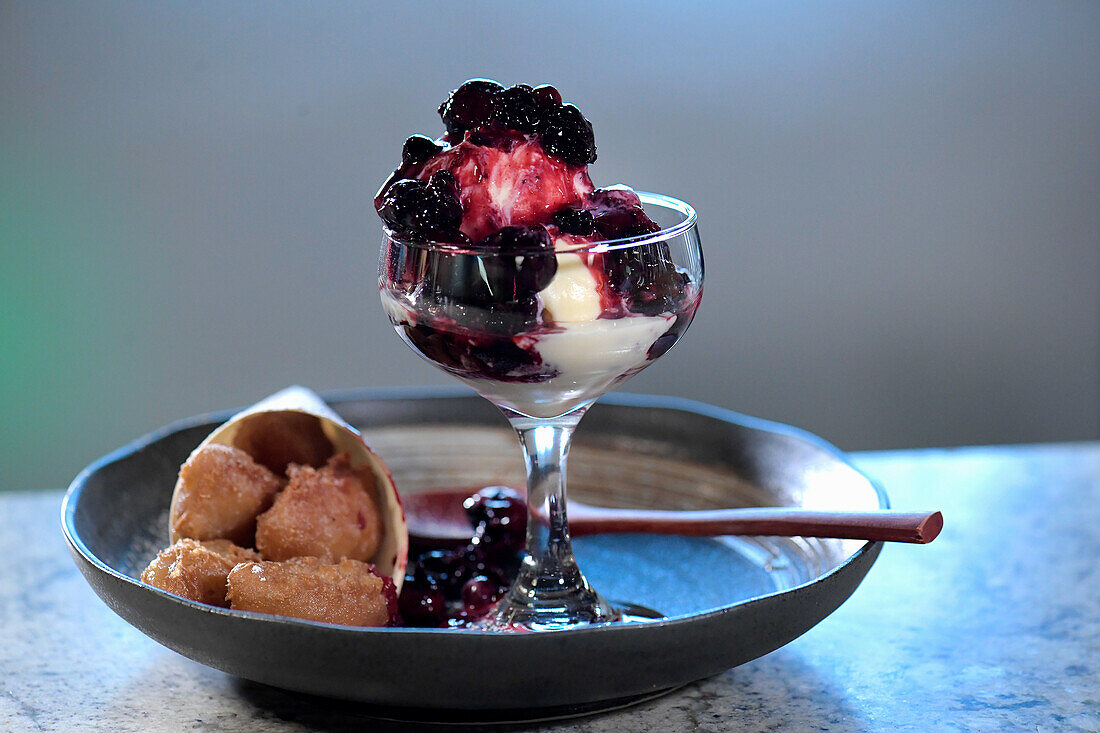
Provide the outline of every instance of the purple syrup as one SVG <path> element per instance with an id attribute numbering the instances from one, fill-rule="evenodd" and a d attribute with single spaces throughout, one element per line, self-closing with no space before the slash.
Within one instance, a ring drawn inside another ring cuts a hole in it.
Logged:
<path id="1" fill-rule="evenodd" d="M 448 140 L 461 140 L 466 131 L 479 126 L 491 124 L 497 114 L 500 103 L 501 93 L 505 91 L 503 86 L 496 81 L 485 79 L 474 79 L 467 81 L 449 95 L 439 107 L 438 112 L 446 128 Z"/>
<path id="2" fill-rule="evenodd" d="M 383 582 L 382 595 L 386 603 L 389 626 L 396 626 L 401 625 L 402 621 L 399 598 L 397 590 L 393 580 L 390 576 L 378 572 L 373 563 L 370 567 L 370 572 L 381 578 Z"/>

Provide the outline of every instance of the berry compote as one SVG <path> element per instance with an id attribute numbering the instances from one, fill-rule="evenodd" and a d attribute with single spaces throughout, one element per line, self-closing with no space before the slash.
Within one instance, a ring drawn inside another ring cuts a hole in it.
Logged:
<path id="1" fill-rule="evenodd" d="M 595 189 L 587 168 L 597 157 L 591 123 L 552 86 L 504 85 L 478 78 L 461 85 L 438 108 L 447 133 L 437 140 L 416 134 L 405 142 L 400 163 L 374 200 L 387 232 L 380 277 L 384 305 L 401 338 L 422 356 L 470 384 L 482 395 L 519 413 L 535 416 L 559 415 L 628 378 L 665 352 L 689 324 L 698 305 L 699 287 L 675 261 L 637 193 L 624 186 Z"/>
<path id="2" fill-rule="evenodd" d="M 464 627 L 482 617 L 504 594 L 515 578 L 520 565 L 526 535 L 527 507 L 523 497 L 513 489 L 498 486 L 481 489 L 464 501 L 473 534 L 469 543 L 460 547 L 440 547 L 423 551 L 409 563 L 400 598 L 400 612 L 404 625 L 427 627 Z"/>

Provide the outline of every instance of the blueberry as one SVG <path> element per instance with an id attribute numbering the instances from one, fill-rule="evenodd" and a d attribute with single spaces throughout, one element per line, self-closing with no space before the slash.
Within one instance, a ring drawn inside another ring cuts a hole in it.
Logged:
<path id="1" fill-rule="evenodd" d="M 508 586 L 514 579 L 522 561 L 524 546 L 522 542 L 518 544 L 509 540 L 490 542 L 480 529 L 477 535 L 472 539 L 465 552 L 465 562 L 470 571 L 468 577 L 483 575 L 494 580 L 499 585 Z"/>
<path id="2" fill-rule="evenodd" d="M 571 165 L 583 165 L 595 162 L 597 156 L 592 125 L 574 105 L 560 105 L 549 109 L 544 114 L 539 130 L 543 147 L 549 154 L 557 157 Z"/>
<path id="3" fill-rule="evenodd" d="M 449 141 L 460 140 L 467 130 L 491 123 L 497 113 L 500 94 L 505 88 L 497 82 L 485 79 L 475 79 L 467 81 L 454 91 L 440 106 L 438 111 L 446 127 Z"/>
<path id="4" fill-rule="evenodd" d="M 394 182 L 382 195 L 378 208 L 378 213 L 389 228 L 397 234 L 425 238 L 430 234 L 457 230 L 461 223 L 462 212 L 453 175 L 445 171 L 438 171 L 428 183 L 414 179 L 404 179 Z"/>
<path id="5" fill-rule="evenodd" d="M 448 600 L 459 600 L 462 587 L 468 579 L 479 572 L 483 563 L 477 561 L 469 554 L 469 547 L 461 550 L 453 551 L 437 550 L 426 553 L 417 560 L 418 568 L 417 575 L 422 574 L 426 581 L 417 582 L 417 587 L 431 587 L 438 588 Z"/>
<path id="6" fill-rule="evenodd" d="M 396 182 L 407 178 L 405 166 L 401 166 L 392 172 L 383 183 L 374 198 L 374 204 L 376 211 L 380 211 L 385 196 Z"/>
<path id="7" fill-rule="evenodd" d="M 594 219 L 592 213 L 586 210 L 572 207 L 565 207 L 554 213 L 553 221 L 563 233 L 581 236 L 587 236 L 592 234 L 594 230 Z"/>
<path id="8" fill-rule="evenodd" d="M 376 209 L 380 208 L 384 196 L 393 184 L 401 180 L 414 178 L 419 171 L 420 167 L 435 155 L 444 150 L 445 146 L 437 143 L 424 135 L 413 135 L 404 142 L 402 153 L 402 162 L 387 178 L 375 195 L 374 202 Z"/>
<path id="9" fill-rule="evenodd" d="M 402 166 L 408 166 L 422 164 L 443 150 L 444 148 L 429 137 L 417 134 L 409 137 L 404 143 L 402 153 Z"/>
<path id="10" fill-rule="evenodd" d="M 546 254 L 526 254 L 518 261 L 516 281 L 519 287 L 531 294 L 536 293 L 546 288 L 553 279 L 557 271 L 557 261 L 556 256 L 552 251 Z"/>
<path id="11" fill-rule="evenodd" d="M 501 526 L 491 527 L 483 526 L 471 542 L 477 545 L 484 557 L 482 572 L 495 572 L 498 577 L 505 578 L 518 566 L 518 560 L 526 545 L 525 538 L 521 533 L 523 527 L 513 527 Z"/>
<path id="12" fill-rule="evenodd" d="M 433 550 L 419 556 L 415 561 L 415 566 L 410 576 L 417 587 L 426 588 L 426 587 L 439 588 L 449 584 L 451 576 L 458 561 L 454 554 L 446 550 Z"/>
<path id="13" fill-rule="evenodd" d="M 441 590 L 437 588 L 423 588 L 415 586 L 410 586 L 407 581 L 399 597 L 399 608 L 404 624 L 408 626 L 425 627 L 437 627 L 445 623 L 447 616 L 446 598 Z"/>
<path id="14" fill-rule="evenodd" d="M 538 253 L 553 249 L 553 244 L 546 229 L 541 226 L 506 226 L 488 236 L 479 243 L 479 248 L 490 248 L 513 254 Z"/>
<path id="15" fill-rule="evenodd" d="M 595 219 L 594 225 L 601 235 L 610 239 L 636 237 L 660 231 L 660 227 L 647 216 L 642 208 L 640 199 L 636 192 L 626 186 L 615 186 L 593 190 L 588 196 L 588 205 L 593 212 Z"/>
<path id="16" fill-rule="evenodd" d="M 534 326 L 538 313 L 538 304 L 535 293 L 524 285 L 519 276 L 520 272 L 527 273 L 531 266 L 517 267 L 517 257 L 492 254 L 479 255 L 433 251 L 427 253 L 424 282 L 426 291 L 441 304 L 457 303 L 480 309 L 480 314 L 469 314 L 469 318 L 481 315 L 476 324 L 484 334 L 494 333 L 511 336 Z"/>
<path id="17" fill-rule="evenodd" d="M 433 251 L 417 259 L 417 263 L 423 263 L 423 295 L 442 306 L 461 305 L 472 309 L 463 316 L 479 333 L 471 336 L 467 347 L 461 350 L 463 354 L 480 353 L 483 346 L 509 361 L 519 348 L 514 345 L 504 346 L 492 342 L 497 338 L 508 339 L 537 325 L 539 306 L 535 291 L 530 288 L 542 284 L 533 272 L 537 261 L 541 262 L 542 257 L 490 254 L 473 254 Z M 459 338 L 462 334 L 454 333 L 452 337 Z"/>
<path id="18" fill-rule="evenodd" d="M 676 319 L 672 327 L 671 327 L 653 343 L 647 353 L 647 360 L 654 360 L 658 358 L 668 351 L 677 341 L 691 319 L 690 317 L 686 318 L 681 314 Z"/>
<path id="19" fill-rule="evenodd" d="M 489 523 L 498 529 L 511 527 L 513 532 L 520 531 L 527 518 L 525 504 L 519 493 L 505 487 L 489 487 L 468 498 L 466 508 L 480 519 L 478 533 L 466 547 L 456 550 L 436 550 L 424 553 L 410 562 L 399 603 L 399 609 L 406 625 L 433 627 L 444 626 L 454 620 L 468 621 L 481 615 L 506 592 L 519 570 L 522 545 L 487 541 L 484 530 Z"/>
<path id="20" fill-rule="evenodd" d="M 470 579 L 464 586 L 462 590 L 462 602 L 467 612 L 476 613 L 485 610 L 502 597 L 504 589 L 491 579 L 483 575 L 479 575 Z"/>
<path id="21" fill-rule="evenodd" d="M 512 293 L 512 300 L 541 291 L 550 283 L 557 271 L 557 260 L 549 234 L 543 226 L 513 226 L 505 227 L 482 240 L 477 247 L 501 251 L 501 256 L 484 255 L 482 263 L 489 277 L 490 286 L 496 283 L 503 294 Z"/>
<path id="22" fill-rule="evenodd" d="M 508 487 L 502 486 L 490 486 L 482 489 L 464 500 L 463 505 L 472 524 L 475 529 L 484 524 L 520 525 L 526 523 L 526 503 L 520 493 Z"/>
<path id="23" fill-rule="evenodd" d="M 473 542 L 496 562 L 510 566 L 517 552 L 523 549 L 526 540 L 527 508 L 525 500 L 511 488 L 496 486 L 483 489 L 465 500 L 463 505 L 472 524 L 476 530 Z"/>
<path id="24" fill-rule="evenodd" d="M 539 105 L 530 86 L 521 84 L 509 88 L 500 93 L 496 120 L 498 124 L 505 128 L 527 133 L 535 132 L 541 118 Z"/>
<path id="25" fill-rule="evenodd" d="M 522 559 L 522 555 L 517 551 L 510 556 L 504 559 L 504 564 L 497 561 L 501 558 L 494 558 L 494 561 L 486 564 L 483 575 L 490 580 L 503 588 L 507 588 L 514 580 L 518 572 Z"/>
<path id="26" fill-rule="evenodd" d="M 556 88 L 547 84 L 536 86 L 532 91 L 532 96 L 536 104 L 540 109 L 547 110 L 562 104 L 562 97 Z"/>

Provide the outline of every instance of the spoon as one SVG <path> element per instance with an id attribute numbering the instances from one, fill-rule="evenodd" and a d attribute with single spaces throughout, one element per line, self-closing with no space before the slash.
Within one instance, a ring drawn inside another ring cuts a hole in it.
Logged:
<path id="1" fill-rule="evenodd" d="M 617 533 L 642 533 L 699 536 L 741 535 L 748 536 L 803 536 L 927 544 L 934 540 L 942 530 L 943 520 L 941 512 L 904 512 L 889 510 L 861 511 L 817 511 L 794 507 L 758 507 L 695 511 L 672 511 L 605 508 L 590 506 L 570 499 L 568 511 L 570 533 L 574 536 Z M 424 543 L 469 541 L 473 530 L 461 503 L 466 497 L 476 492 L 477 488 L 456 488 L 423 493 L 407 494 L 402 497 L 410 539 Z"/>

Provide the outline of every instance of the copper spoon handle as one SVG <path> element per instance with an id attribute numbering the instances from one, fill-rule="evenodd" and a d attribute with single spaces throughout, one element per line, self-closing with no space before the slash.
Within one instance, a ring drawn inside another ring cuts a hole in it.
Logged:
<path id="1" fill-rule="evenodd" d="M 941 512 L 902 512 L 887 510 L 860 512 L 812 511 L 799 508 L 770 507 L 699 511 L 672 511 L 609 509 L 580 505 L 569 509 L 570 533 L 576 536 L 615 533 L 650 533 L 701 536 L 734 535 L 757 536 L 804 536 L 915 543 L 925 544 L 933 541 L 942 529 L 943 520 Z"/>
<path id="2" fill-rule="evenodd" d="M 794 507 L 762 507 L 699 511 L 632 510 L 595 507 L 571 501 L 568 508 L 570 531 L 573 536 L 613 533 L 642 533 L 705 536 L 733 535 L 760 536 L 805 536 L 916 543 L 928 543 L 935 539 L 944 525 L 940 511 L 915 513 L 886 510 L 859 512 L 831 511 L 812 511 Z M 410 535 L 413 539 L 467 541 L 472 530 L 462 506 L 463 498 L 477 490 L 460 488 L 405 496 L 404 500 Z"/>

